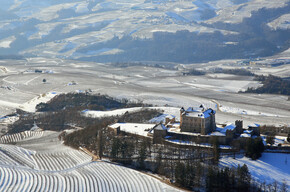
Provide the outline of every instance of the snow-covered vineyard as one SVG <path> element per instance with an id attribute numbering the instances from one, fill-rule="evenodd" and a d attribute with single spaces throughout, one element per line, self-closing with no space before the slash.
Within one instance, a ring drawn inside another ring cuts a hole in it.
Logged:
<path id="1" fill-rule="evenodd" d="M 146 175 L 130 169 L 115 165 L 103 162 L 92 162 L 79 166 L 78 168 L 61 170 L 62 171 L 44 171 L 31 169 L 23 167 L 0 166 L 0 191 L 77 191 L 146 191 L 175 191 L 175 189 L 164 184 L 158 180 Z"/>
<path id="2" fill-rule="evenodd" d="M 83 152 L 63 146 L 66 150 L 58 149 L 42 152 L 24 148 L 19 146 L 6 144 L 0 144 L 0 191 L 119 191 L 176 191 L 178 190 L 168 185 L 153 177 L 128 168 L 102 161 L 92 162 L 91 157 Z M 51 134 L 36 132 L 32 132 L 21 133 L 2 137 L 0 142 L 20 142 L 28 139 L 36 139 L 33 143 L 38 139 L 43 139 L 43 145 L 48 145 L 45 140 L 45 136 L 50 136 Z M 62 146 L 58 141 L 57 145 Z M 54 145 L 55 143 L 50 144 Z"/>
<path id="3" fill-rule="evenodd" d="M 10 143 L 20 141 L 26 139 L 39 137 L 40 138 L 43 134 L 45 132 L 41 131 L 23 131 L 25 132 L 16 133 L 18 134 L 5 135 L 0 138 L 0 143 Z"/>

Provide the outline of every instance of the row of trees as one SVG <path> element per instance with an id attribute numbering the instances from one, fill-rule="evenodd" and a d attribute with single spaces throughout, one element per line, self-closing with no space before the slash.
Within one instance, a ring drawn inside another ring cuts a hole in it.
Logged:
<path id="1" fill-rule="evenodd" d="M 221 168 L 214 167 L 210 166 L 207 171 L 206 181 L 206 185 L 207 191 L 250 191 L 251 185 L 251 176 L 247 166 L 245 164 L 242 166 L 238 165 L 237 169 Z M 258 191 L 256 190 L 251 190 L 254 191 Z"/>
<path id="2" fill-rule="evenodd" d="M 216 68 L 212 71 L 215 73 L 220 73 L 231 74 L 243 76 L 254 76 L 255 74 L 249 71 L 250 70 L 242 69 L 226 69 L 220 68 Z"/>

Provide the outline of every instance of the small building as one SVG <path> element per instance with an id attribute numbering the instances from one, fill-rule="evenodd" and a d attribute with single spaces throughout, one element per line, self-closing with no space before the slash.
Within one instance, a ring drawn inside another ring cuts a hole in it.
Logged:
<path id="1" fill-rule="evenodd" d="M 163 140 L 166 135 L 167 137 L 167 128 L 161 123 L 159 124 L 158 124 L 151 129 L 148 133 L 148 135 L 151 134 L 153 134 L 153 141 L 154 145 L 156 143 L 162 143 Z"/>
<path id="2" fill-rule="evenodd" d="M 254 123 L 250 125 L 248 125 L 248 129 L 246 130 L 252 131 L 252 132 L 251 136 L 252 135 L 260 136 L 260 125 L 255 123 Z"/>
<path id="3" fill-rule="evenodd" d="M 225 143 L 228 144 L 235 138 L 237 132 L 237 128 L 235 124 L 231 123 L 232 124 L 227 124 L 221 131 L 222 134 L 223 132 L 226 136 L 226 140 Z"/>
<path id="4" fill-rule="evenodd" d="M 148 136 L 148 132 L 155 126 L 157 125 L 155 124 L 150 124 L 132 123 L 116 123 L 108 126 L 109 129 L 113 130 L 113 131 L 116 135 L 123 131 L 124 132 L 125 132 L 138 135 L 147 137 Z"/>
<path id="5" fill-rule="evenodd" d="M 173 115 L 167 115 L 165 118 L 165 124 L 174 123 L 175 121 L 175 116 Z"/>

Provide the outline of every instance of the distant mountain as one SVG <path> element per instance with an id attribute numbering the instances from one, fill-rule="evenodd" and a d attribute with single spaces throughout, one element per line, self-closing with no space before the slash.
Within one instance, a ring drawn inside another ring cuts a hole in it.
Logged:
<path id="1" fill-rule="evenodd" d="M 170 61 L 186 63 L 232 58 L 246 58 L 272 55 L 284 51 L 290 47 L 290 0 L 234 0 L 197 0 L 193 1 L 181 0 L 91 0 L 84 1 L 76 0 L 13 0 L 0 3 L 0 56 L 12 55 L 52 57 L 110 62 L 145 61 Z"/>

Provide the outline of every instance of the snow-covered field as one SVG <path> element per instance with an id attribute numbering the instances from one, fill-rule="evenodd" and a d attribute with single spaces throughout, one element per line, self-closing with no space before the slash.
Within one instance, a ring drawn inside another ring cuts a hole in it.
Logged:
<path id="1" fill-rule="evenodd" d="M 150 67 L 138 66 L 123 68 L 110 67 L 104 64 L 63 60 L 57 59 L 34 58 L 23 60 L 5 60 L 0 63 L 5 72 L 0 77 L 2 88 L 0 88 L 0 118 L 13 111 L 17 108 L 31 112 L 35 111 L 35 106 L 41 102 L 46 102 L 53 97 L 58 94 L 77 91 L 78 92 L 83 92 L 90 89 L 94 93 L 108 94 L 110 96 L 120 99 L 125 98 L 134 101 L 142 101 L 146 103 L 152 104 L 156 107 L 170 106 L 175 108 L 161 108 L 165 114 L 170 114 L 179 117 L 179 108 L 184 107 L 203 105 L 217 110 L 218 106 L 220 111 L 217 112 L 216 119 L 217 123 L 231 123 L 238 119 L 244 119 L 244 126 L 252 123 L 278 125 L 290 125 L 290 104 L 286 96 L 250 94 L 237 94 L 237 91 L 246 89 L 249 86 L 259 86 L 259 82 L 251 81 L 248 77 L 234 76 L 235 75 L 210 74 L 206 76 L 181 76 L 178 71 Z M 124 114 L 128 109 L 105 112 L 86 111 L 86 114 L 95 117 L 113 114 Z M 274 75 L 290 69 L 289 65 L 285 65 L 279 70 L 270 67 L 264 68 L 265 74 L 270 73 Z M 219 62 L 208 63 L 208 67 L 217 66 L 236 61 L 221 61 Z M 53 71 L 53 73 L 38 73 L 32 72 L 36 69 L 40 69 L 44 71 Z M 195 65 L 202 70 L 204 64 L 199 65 Z M 43 79 L 47 80 L 43 84 Z"/>
<path id="2" fill-rule="evenodd" d="M 237 167 L 238 165 L 243 166 L 241 165 L 246 164 L 252 176 L 255 180 L 257 180 L 262 183 L 265 181 L 268 184 L 272 183 L 275 181 L 282 183 L 281 182 L 285 181 L 288 185 L 288 189 L 290 189 L 290 154 L 278 153 L 263 153 L 261 158 L 255 161 L 250 159 L 246 157 L 236 157 L 236 160 L 231 157 L 222 157 L 220 160 L 220 166 Z"/>
<path id="3" fill-rule="evenodd" d="M 136 107 L 134 108 L 129 108 L 119 109 L 111 111 L 100 111 L 86 110 L 82 111 L 83 114 L 88 117 L 96 118 L 108 116 L 115 116 L 120 115 L 118 116 L 125 114 L 127 112 L 136 112 L 142 110 L 142 107 Z"/>
<path id="4" fill-rule="evenodd" d="M 0 144 L 0 191 L 90 191 L 143 191 L 180 191 L 168 185 L 153 177 L 125 167 L 102 161 L 92 162 L 90 156 L 83 152 L 65 146 L 59 141 L 57 137 L 59 133 L 50 131 L 37 131 L 35 135 L 33 132 L 26 132 L 13 135 L 9 138 L 5 136 L 0 142 L 12 142 L 17 145 Z M 20 137 L 21 134 L 30 136 L 28 138 Z"/>

